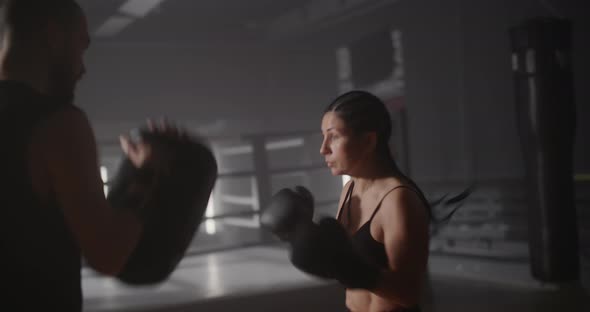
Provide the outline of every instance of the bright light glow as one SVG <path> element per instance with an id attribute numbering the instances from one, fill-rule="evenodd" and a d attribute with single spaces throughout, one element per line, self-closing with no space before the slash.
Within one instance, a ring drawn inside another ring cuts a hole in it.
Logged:
<path id="1" fill-rule="evenodd" d="M 116 35 L 117 34 L 134 21 L 134 19 L 130 17 L 122 16 L 113 16 L 108 19 L 99 27 L 95 33 L 95 35 L 104 37 Z"/>
<path id="2" fill-rule="evenodd" d="M 243 196 L 225 195 L 221 195 L 219 199 L 224 203 L 228 204 L 239 205 L 250 206 L 254 206 L 255 202 L 255 199 L 250 196 Z"/>
<path id="3" fill-rule="evenodd" d="M 238 227 L 251 228 L 259 228 L 260 226 L 260 222 L 259 217 L 255 215 L 256 216 L 248 217 L 227 217 L 223 219 L 223 223 L 227 225 L 230 225 Z"/>
<path id="4" fill-rule="evenodd" d="M 296 139 L 276 140 L 278 141 L 267 142 L 265 145 L 266 150 L 270 151 L 283 149 L 292 148 L 303 146 L 305 142 L 303 138 L 294 138 Z M 225 156 L 233 156 L 253 153 L 253 146 L 249 144 L 244 144 L 246 145 L 241 145 L 229 147 L 224 147 L 219 149 L 219 154 Z"/>
<path id="5" fill-rule="evenodd" d="M 127 14 L 131 16 L 138 17 L 144 17 L 155 8 L 159 6 L 164 0 L 129 0 L 120 7 L 119 12 Z"/>
<path id="6" fill-rule="evenodd" d="M 218 256 L 215 254 L 206 254 L 207 282 L 207 290 L 212 292 L 214 294 L 222 294 L 226 287 L 222 287 L 219 260 Z"/>
<path id="7" fill-rule="evenodd" d="M 104 182 L 102 183 L 106 183 L 109 181 L 108 178 L 108 170 L 105 166 L 101 166 L 100 168 L 100 172 L 101 180 Z M 103 184 L 103 191 L 105 196 L 107 196 L 109 191 L 109 187 L 105 184 L 104 186 Z"/>
<path id="8" fill-rule="evenodd" d="M 214 215 L 214 204 L 213 197 L 211 194 L 207 205 L 207 206 L 205 214 L 206 217 L 213 217 Z"/>
<path id="9" fill-rule="evenodd" d="M 212 235 L 216 233 L 216 225 L 214 220 L 206 220 L 205 223 L 205 230 L 207 234 Z M 205 216 L 210 218 L 214 216 L 214 205 L 213 196 L 211 195 L 208 202 L 205 214 Z"/>
<path id="10" fill-rule="evenodd" d="M 350 180 L 351 179 L 350 176 L 346 175 L 342 175 L 342 182 L 344 187 Z"/>
<path id="11" fill-rule="evenodd" d="M 100 172 L 101 178 L 104 183 L 108 182 L 108 170 L 105 166 L 101 166 L 100 168 Z"/>
<path id="12" fill-rule="evenodd" d="M 299 147 L 304 145 L 304 139 L 302 138 L 294 138 L 296 139 L 291 139 L 276 141 L 266 143 L 266 149 L 269 150 L 277 150 L 290 148 Z"/>
<path id="13" fill-rule="evenodd" d="M 250 145 L 244 145 L 240 146 L 230 147 L 221 148 L 219 149 L 219 153 L 224 156 L 232 156 L 237 155 L 248 154 L 253 152 L 253 147 Z"/>
<path id="14" fill-rule="evenodd" d="M 210 235 L 214 235 L 216 232 L 216 225 L 214 220 L 206 220 L 205 223 L 205 229 L 206 233 Z"/>

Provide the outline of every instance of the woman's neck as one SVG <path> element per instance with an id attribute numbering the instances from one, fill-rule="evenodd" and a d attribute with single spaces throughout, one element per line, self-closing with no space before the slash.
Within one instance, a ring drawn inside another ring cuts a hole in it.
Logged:
<path id="1" fill-rule="evenodd" d="M 374 185 L 376 181 L 384 179 L 384 178 L 400 176 L 400 172 L 392 161 L 387 161 L 380 159 L 382 160 L 368 161 L 366 162 L 367 166 L 364 168 L 359 168 L 358 174 L 353 174 L 351 177 L 355 185 L 355 189 L 356 189 L 362 194 L 368 190 Z"/>

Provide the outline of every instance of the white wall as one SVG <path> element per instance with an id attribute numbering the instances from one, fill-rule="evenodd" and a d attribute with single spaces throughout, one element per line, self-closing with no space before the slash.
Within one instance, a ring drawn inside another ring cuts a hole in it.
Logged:
<path id="1" fill-rule="evenodd" d="M 335 94 L 336 86 L 333 80 L 335 64 L 330 54 L 312 49 L 288 50 L 253 44 L 249 46 L 229 43 L 222 45 L 175 44 L 119 44 L 98 42 L 90 48 L 87 58 L 88 73 L 79 88 L 77 102 L 89 115 L 95 127 L 99 139 L 108 141 L 116 138 L 117 133 L 144 121 L 146 117 L 165 116 L 213 135 L 253 133 L 273 131 L 290 131 L 306 129 L 319 129 L 320 117 L 319 112 Z"/>

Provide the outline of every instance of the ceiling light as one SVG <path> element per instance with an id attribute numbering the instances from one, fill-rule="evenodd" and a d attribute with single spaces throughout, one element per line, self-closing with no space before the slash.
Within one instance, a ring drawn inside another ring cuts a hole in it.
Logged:
<path id="1" fill-rule="evenodd" d="M 129 0 L 120 7 L 119 12 L 127 14 L 131 16 L 138 17 L 145 17 L 148 13 L 161 4 L 165 0 Z"/>
<path id="2" fill-rule="evenodd" d="M 113 16 L 104 22 L 98 29 L 95 34 L 98 36 L 112 36 L 118 33 L 130 24 L 134 19 L 130 17 L 122 16 Z"/>

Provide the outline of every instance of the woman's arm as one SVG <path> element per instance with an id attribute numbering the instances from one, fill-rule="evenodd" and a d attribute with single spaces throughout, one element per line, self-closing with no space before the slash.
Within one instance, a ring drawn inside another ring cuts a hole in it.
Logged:
<path id="1" fill-rule="evenodd" d="M 419 300 L 421 282 L 427 265 L 428 253 L 428 214 L 426 208 L 417 195 L 412 190 L 401 189 L 387 195 L 383 201 L 374 223 L 377 219 L 383 234 L 383 240 L 388 258 L 389 270 L 383 271 L 375 288 L 371 290 L 375 294 L 389 300 L 395 301 L 404 306 L 410 306 L 416 304 Z"/>

